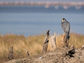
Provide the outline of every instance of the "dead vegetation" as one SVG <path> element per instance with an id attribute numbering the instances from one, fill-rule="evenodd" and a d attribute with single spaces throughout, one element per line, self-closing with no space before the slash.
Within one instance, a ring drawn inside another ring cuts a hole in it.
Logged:
<path id="1" fill-rule="evenodd" d="M 43 45 L 42 53 L 45 54 L 47 52 L 49 40 L 49 31 L 50 33 L 49 29 L 46 34 L 46 35 Z"/>
<path id="2" fill-rule="evenodd" d="M 78 49 L 82 47 L 83 44 L 84 46 L 84 35 L 77 34 L 73 33 L 70 34 L 69 46 L 71 47 L 72 44 L 76 50 L 77 53 L 73 54 L 76 55 L 74 58 L 70 58 L 67 56 L 65 57 L 63 56 L 65 52 L 66 48 L 64 48 L 62 49 L 63 45 L 64 46 L 63 40 L 63 36 L 65 35 L 62 35 L 56 36 L 56 49 L 52 52 L 48 52 L 51 51 L 52 51 L 51 45 L 50 47 L 48 43 L 48 51 L 47 53 L 43 55 L 41 54 L 43 46 L 44 38 L 45 40 L 45 35 L 41 35 L 33 36 L 24 37 L 23 35 L 13 35 L 15 34 L 1 35 L 0 38 L 0 63 L 8 61 L 9 50 L 12 45 L 13 47 L 13 51 L 14 59 L 8 62 L 11 63 L 15 62 L 18 63 L 22 63 L 20 62 L 24 63 L 22 62 L 29 63 L 36 63 L 34 62 L 39 63 L 63 63 L 64 60 L 64 63 L 69 63 L 69 62 L 71 63 L 71 62 L 73 60 L 75 62 L 72 62 L 73 63 L 75 63 L 76 60 L 76 62 L 77 63 L 77 61 L 82 63 L 83 62 L 82 59 L 84 58 L 82 54 L 84 53 L 83 51 L 84 50 Z M 39 57 L 34 57 L 35 55 Z M 26 59 L 23 59 L 24 58 Z"/>
<path id="3" fill-rule="evenodd" d="M 66 55 L 66 54 L 68 50 L 70 51 L 69 47 L 68 49 L 66 48 L 58 48 L 53 52 L 49 52 L 43 55 L 37 57 L 27 58 L 22 59 L 12 60 L 8 62 L 5 63 L 84 63 L 84 54 L 83 56 L 84 51 L 84 50 L 83 50 L 79 49 L 81 50 L 79 52 L 77 48 L 75 54 L 72 55 L 75 57 L 70 57 Z M 80 53 L 81 51 L 83 51 L 81 54 L 80 56 Z M 77 53 L 77 51 L 78 51 L 78 52 Z"/>

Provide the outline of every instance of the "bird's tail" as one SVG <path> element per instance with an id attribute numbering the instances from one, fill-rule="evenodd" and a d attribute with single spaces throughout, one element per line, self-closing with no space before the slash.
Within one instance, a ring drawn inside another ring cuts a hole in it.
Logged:
<path id="1" fill-rule="evenodd" d="M 66 39 L 70 40 L 69 39 L 70 37 L 69 33 L 66 33 Z"/>

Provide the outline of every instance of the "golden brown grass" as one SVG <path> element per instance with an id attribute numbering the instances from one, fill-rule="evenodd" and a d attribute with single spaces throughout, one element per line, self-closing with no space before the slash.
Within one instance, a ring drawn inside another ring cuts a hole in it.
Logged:
<path id="1" fill-rule="evenodd" d="M 69 46 L 73 46 L 72 45 L 76 48 L 78 48 L 82 47 L 83 44 L 84 46 L 84 35 L 73 33 L 70 34 Z M 61 46 L 65 43 L 63 43 L 63 39 L 64 35 L 61 35 L 57 36 L 56 40 L 57 38 L 57 47 L 63 47 Z"/>
<path id="2" fill-rule="evenodd" d="M 25 37 L 22 35 L 7 34 L 7 35 L 2 36 L 1 34 L 0 37 L 0 63 L 4 61 L 7 61 L 8 59 L 7 60 L 9 48 L 12 46 L 14 47 L 14 58 L 18 59 L 16 58 L 22 58 L 27 57 L 26 51 L 27 52 L 28 50 L 31 56 L 33 55 L 40 54 L 42 50 L 42 46 L 44 41 L 45 36 L 44 35 L 40 35 L 32 36 Z M 77 34 L 73 33 L 70 34 L 70 38 L 69 43 L 70 41 L 69 45 L 73 45 L 77 48 L 82 47 L 80 46 L 84 45 L 84 35 Z M 56 41 L 57 47 L 61 47 L 63 44 L 63 35 L 60 35 L 56 37 Z"/>

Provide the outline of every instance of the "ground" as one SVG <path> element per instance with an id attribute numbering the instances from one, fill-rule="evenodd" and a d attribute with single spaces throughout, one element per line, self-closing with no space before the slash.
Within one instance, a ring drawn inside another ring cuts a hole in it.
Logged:
<path id="1" fill-rule="evenodd" d="M 56 50 L 52 52 L 48 52 L 45 54 L 41 55 L 37 57 L 30 57 L 22 59 L 19 59 L 15 60 L 15 59 L 4 63 L 84 63 L 84 59 L 83 61 L 84 57 L 84 53 L 83 55 L 84 51 L 84 48 L 83 50 L 79 49 L 76 49 L 76 54 L 75 52 L 74 57 L 70 57 L 65 55 L 65 53 L 70 49 L 66 48 L 57 48 Z M 80 56 L 80 54 L 81 54 L 81 55 Z"/>

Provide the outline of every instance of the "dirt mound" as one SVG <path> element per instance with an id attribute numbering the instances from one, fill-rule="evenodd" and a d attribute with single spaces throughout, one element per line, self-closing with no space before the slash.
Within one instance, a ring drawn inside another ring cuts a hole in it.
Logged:
<path id="1" fill-rule="evenodd" d="M 6 62 L 7 63 L 84 63 L 84 49 L 75 49 L 75 54 L 74 52 L 73 57 L 71 57 L 68 55 L 65 54 L 69 52 L 67 51 L 71 51 L 70 50 L 69 48 L 58 48 L 53 52 L 49 52 L 45 54 L 41 55 L 37 57 L 30 57 L 22 59 L 20 59 L 14 60 L 16 59 Z"/>

